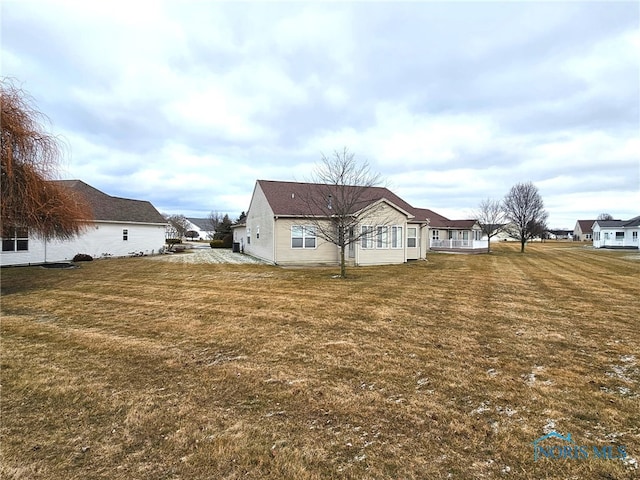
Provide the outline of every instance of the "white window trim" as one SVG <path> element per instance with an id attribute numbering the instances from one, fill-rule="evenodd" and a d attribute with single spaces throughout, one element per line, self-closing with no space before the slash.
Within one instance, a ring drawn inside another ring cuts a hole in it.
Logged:
<path id="1" fill-rule="evenodd" d="M 390 249 L 404 249 L 403 230 L 403 226 L 399 225 L 392 225 L 391 228 L 391 236 Z"/>
<path id="2" fill-rule="evenodd" d="M 317 249 L 318 241 L 317 232 L 317 228 L 312 225 L 292 225 L 290 233 L 291 233 L 291 239 L 290 248 L 295 249 Z M 294 246 L 293 243 L 294 238 L 303 240 L 301 246 Z M 307 246 L 307 240 L 311 240 L 309 239 L 314 239 L 313 246 Z M 301 236 L 298 235 L 294 236 L 294 229 L 300 229 Z"/>
<path id="3" fill-rule="evenodd" d="M 361 225 L 361 233 L 360 244 L 362 249 L 371 249 L 375 248 L 374 233 L 374 226 L 370 225 Z"/>
<path id="4" fill-rule="evenodd" d="M 360 245 L 362 249 L 370 250 L 373 249 L 383 250 L 390 249 L 404 249 L 403 230 L 403 225 L 381 225 L 377 226 L 369 225 L 361 225 L 361 232 Z M 396 242 L 392 241 L 395 233 L 396 237 Z"/>
<path id="5" fill-rule="evenodd" d="M 24 227 L 8 227 L 10 235 L 2 238 L 3 245 L 2 252 L 29 252 L 29 235 L 28 228 Z M 12 246 L 12 249 L 4 250 L 4 242 L 11 242 Z M 19 246 L 26 246 L 26 248 L 19 248 Z"/>

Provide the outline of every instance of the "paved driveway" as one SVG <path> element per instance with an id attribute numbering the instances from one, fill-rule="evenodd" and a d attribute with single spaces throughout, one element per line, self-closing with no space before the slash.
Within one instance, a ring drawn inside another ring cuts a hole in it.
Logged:
<path id="1" fill-rule="evenodd" d="M 240 264 L 265 264 L 265 262 L 244 254 L 239 253 L 235 253 L 228 249 L 212 249 L 207 246 L 207 248 L 198 248 L 185 253 L 166 254 L 148 257 L 153 260 L 182 263 L 206 263 L 213 264 L 217 263 Z"/>

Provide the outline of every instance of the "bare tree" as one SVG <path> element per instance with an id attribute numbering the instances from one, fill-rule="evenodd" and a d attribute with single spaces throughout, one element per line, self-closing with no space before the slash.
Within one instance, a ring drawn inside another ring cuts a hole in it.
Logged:
<path id="1" fill-rule="evenodd" d="M 184 215 L 176 214 L 164 216 L 168 223 L 168 230 L 167 235 L 171 238 L 181 239 L 186 236 L 187 231 L 189 230 L 188 225 L 188 221 Z"/>
<path id="2" fill-rule="evenodd" d="M 216 211 L 211 211 L 207 218 L 207 225 L 208 229 L 211 233 L 208 235 L 212 241 L 215 237 L 216 239 L 215 235 L 219 230 L 219 228 L 223 220 L 223 215 Z"/>
<path id="3" fill-rule="evenodd" d="M 321 160 L 312 175 L 308 191 L 304 198 L 305 212 L 300 212 L 318 237 L 327 242 L 336 245 L 340 250 L 340 277 L 346 279 L 346 250 L 348 246 L 357 242 L 364 237 L 373 241 L 374 232 L 361 227 L 365 219 L 377 217 L 377 225 L 383 225 L 385 220 L 380 217 L 382 209 L 371 189 L 380 183 L 380 175 L 372 172 L 368 162 L 356 160 L 355 155 L 345 147 L 342 151 L 335 150 L 331 156 L 322 155 Z"/>
<path id="4" fill-rule="evenodd" d="M 614 220 L 613 216 L 611 214 L 607 213 L 602 213 L 598 215 L 597 220 L 607 221 L 610 220 Z"/>
<path id="5" fill-rule="evenodd" d="M 7 79 L 1 79 L 0 84 L 1 178 L 0 193 L 0 227 L 3 236 L 9 236 L 14 229 L 28 229 L 30 234 L 45 239 L 55 238 L 68 239 L 82 232 L 92 217 L 92 212 L 86 201 L 76 194 L 53 181 L 62 151 L 59 139 L 43 130 L 42 123 L 48 119 L 33 107 L 31 98 Z"/>
<path id="6" fill-rule="evenodd" d="M 511 223 L 507 227 L 507 231 L 511 237 L 519 241 L 521 245 L 521 253 L 524 253 L 526 242 L 542 234 L 546 229 L 546 222 L 548 214 L 544 208 L 544 203 L 540 195 L 536 186 L 531 182 L 525 183 L 519 183 L 513 186 L 504 198 L 503 203 L 506 219 Z"/>
<path id="7" fill-rule="evenodd" d="M 501 201 L 487 198 L 480 202 L 478 208 L 474 213 L 475 218 L 479 225 L 483 234 L 487 236 L 488 244 L 487 249 L 487 253 L 491 252 L 490 247 L 491 238 L 501 232 L 504 227 L 505 215 L 502 203 Z"/>

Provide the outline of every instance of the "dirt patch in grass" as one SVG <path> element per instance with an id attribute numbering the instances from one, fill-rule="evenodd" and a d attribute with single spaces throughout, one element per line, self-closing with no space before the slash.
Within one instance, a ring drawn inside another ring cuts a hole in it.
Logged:
<path id="1" fill-rule="evenodd" d="M 2 270 L 2 415 L 1 432 L 2 478 L 219 479 L 253 478 L 340 479 L 509 478 L 638 478 L 633 460 L 640 458 L 640 330 L 638 323 L 640 264 L 624 252 L 606 252 L 551 243 L 529 246 L 523 256 L 512 245 L 496 245 L 492 255 L 430 255 L 428 261 L 385 267 L 352 268 L 346 281 L 333 278 L 337 268 L 283 269 L 267 265 L 197 264 L 137 258 L 93 262 L 71 272 L 27 268 Z M 551 430 L 572 435 L 578 445 L 626 447 L 627 459 L 534 459 L 532 442 Z"/>

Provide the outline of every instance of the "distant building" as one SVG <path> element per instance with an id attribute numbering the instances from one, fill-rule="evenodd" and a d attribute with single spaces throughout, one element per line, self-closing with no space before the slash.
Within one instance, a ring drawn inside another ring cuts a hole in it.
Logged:
<path id="1" fill-rule="evenodd" d="M 215 232 L 212 225 L 211 219 L 207 218 L 203 218 L 185 217 L 188 222 L 187 231 L 192 231 L 199 234 L 192 239 L 210 240 L 213 239 Z"/>
<path id="2" fill-rule="evenodd" d="M 592 241 L 593 237 L 592 229 L 593 225 L 596 220 L 578 220 L 574 228 L 573 233 L 573 239 L 576 241 Z"/>
<path id="3" fill-rule="evenodd" d="M 593 225 L 593 246 L 596 248 L 639 248 L 639 243 L 638 238 L 640 234 L 640 215 L 629 220 L 596 220 Z"/>

